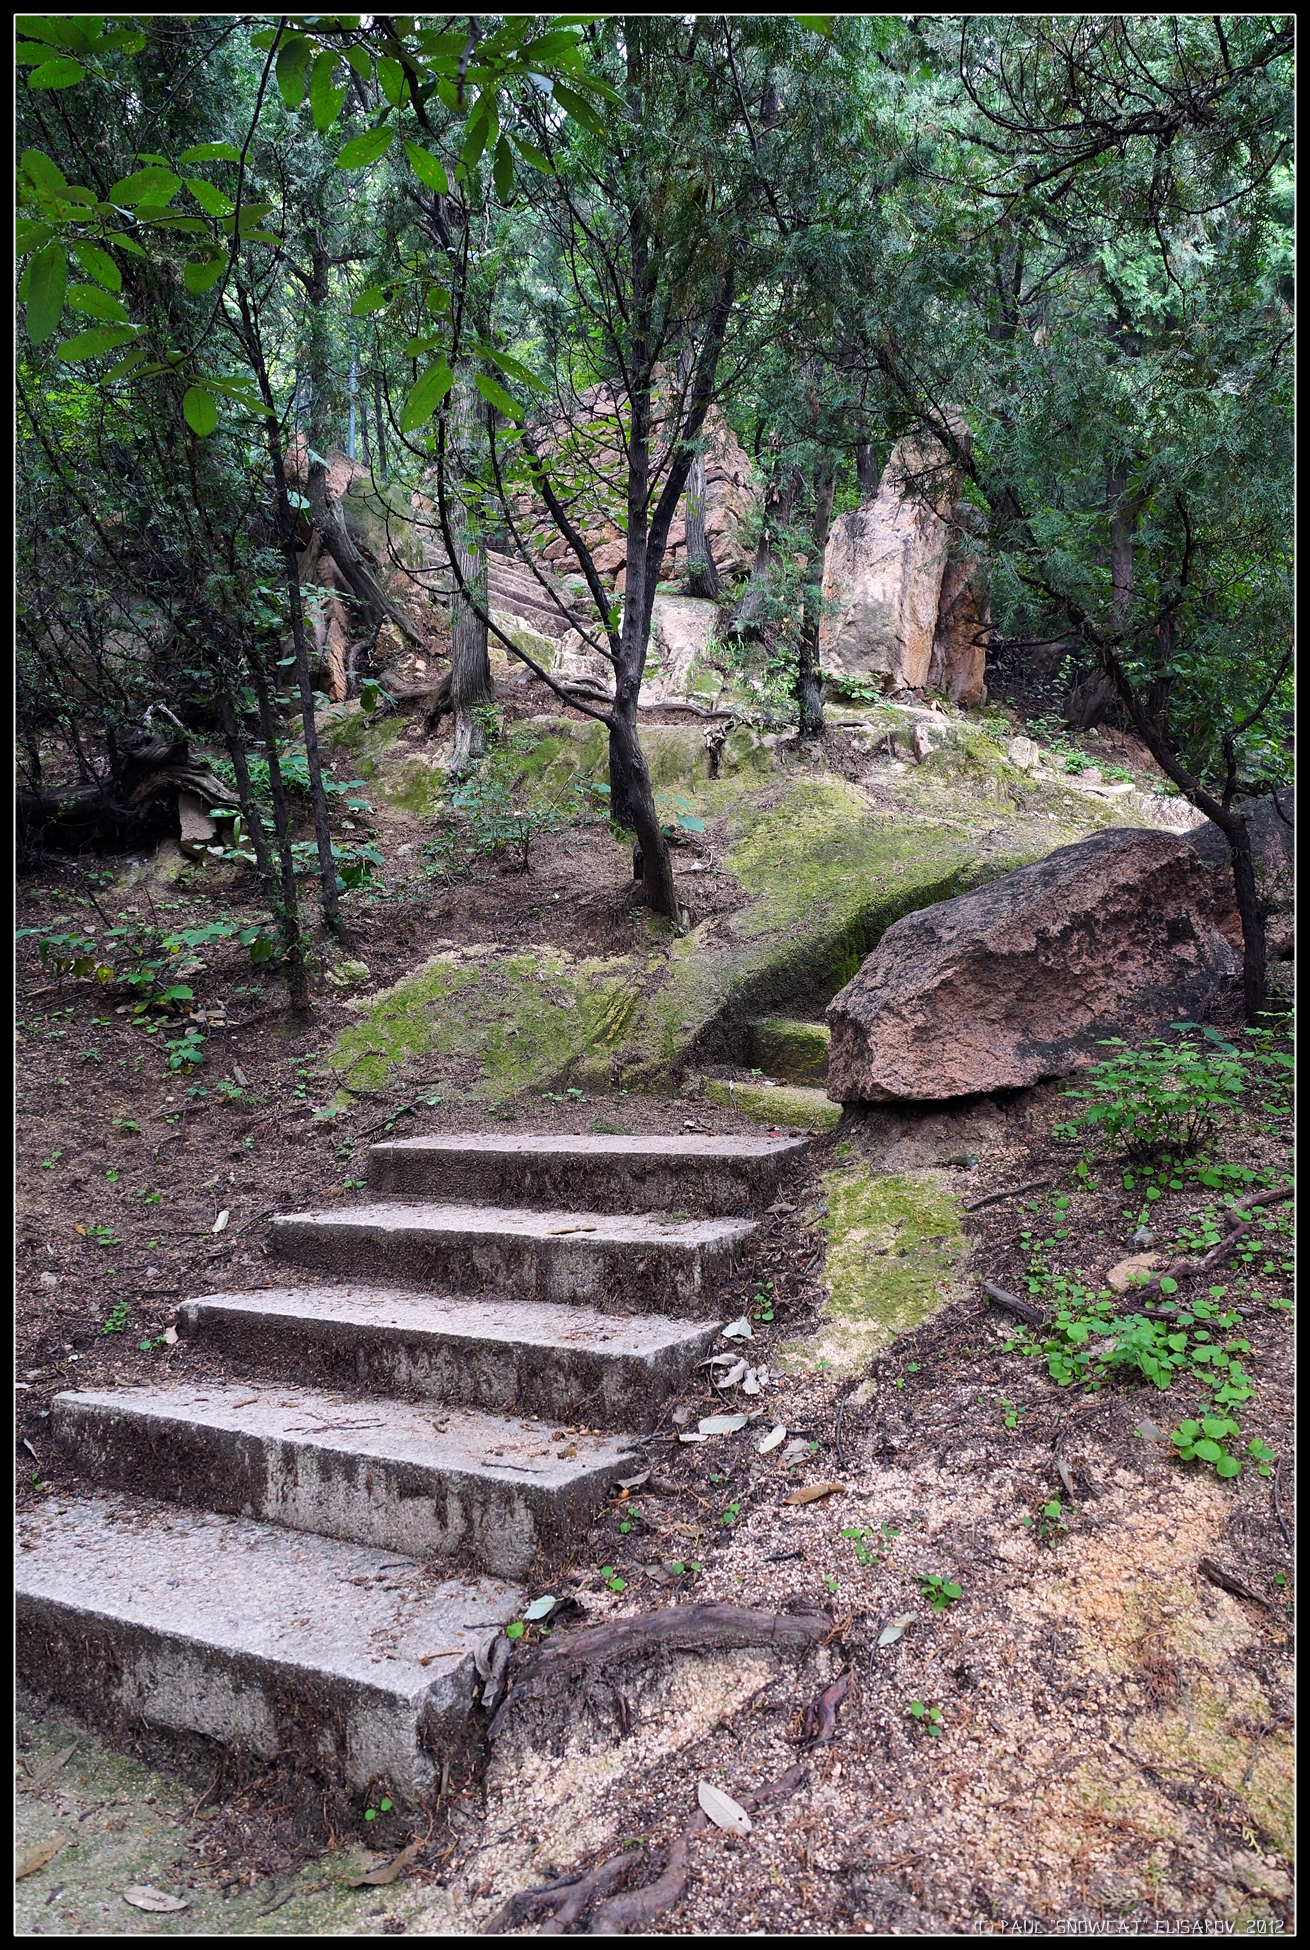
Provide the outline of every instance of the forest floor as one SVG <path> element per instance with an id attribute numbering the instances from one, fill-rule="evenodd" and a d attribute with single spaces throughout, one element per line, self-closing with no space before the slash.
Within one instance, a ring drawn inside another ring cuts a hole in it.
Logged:
<path id="1" fill-rule="evenodd" d="M 1166 1395 L 1120 1370 L 1096 1393 L 1058 1386 L 1016 1322 L 980 1297 L 983 1278 L 1017 1294 L 1076 1274 L 1095 1287 L 1128 1252 L 1142 1210 L 1114 1159 L 1076 1175 L 1080 1151 L 1052 1133 L 1070 1109 L 1057 1087 L 957 1109 L 964 1205 L 1047 1180 L 968 1213 L 969 1269 L 950 1303 L 861 1375 L 776 1375 L 765 1400 L 789 1442 L 760 1459 L 743 1433 L 683 1445 L 677 1432 L 708 1407 L 708 1383 L 669 1404 L 643 1485 L 601 1517 L 543 1588 L 572 1594 L 595 1620 L 692 1600 L 828 1613 L 827 1641 L 806 1657 L 717 1651 L 650 1670 L 616 1711 L 593 1703 L 544 1741 L 515 1727 L 430 1812 L 417 1862 L 393 1888 L 348 1888 L 366 1838 L 384 1851 L 409 1841 L 410 1828 L 324 1836 L 293 1818 L 278 1770 L 210 1782 L 148 1750 L 118 1751 L 45 1703 L 20 1701 L 20 1842 L 78 1841 L 18 1885 L 21 1934 L 473 1934 L 487 1930 L 511 1895 L 628 1850 L 632 1886 L 652 1882 L 708 1779 L 740 1799 L 803 1760 L 805 1778 L 740 1840 L 711 1827 L 690 1841 L 686 1895 L 647 1926 L 666 1934 L 1275 1933 L 1291 1926 L 1291 1287 L 1285 1219 L 1274 1212 L 1219 1278 L 1255 1391 L 1239 1418 L 1278 1458 L 1275 1476 L 1181 1464 L 1158 1429 L 1204 1409 L 1201 1382 L 1180 1377 Z M 436 1102 L 411 1078 L 329 1120 L 326 1051 L 353 1015 L 342 993 L 323 982 L 308 1024 L 287 1019 L 280 991 L 233 946 L 208 949 L 187 978 L 205 1015 L 207 1062 L 195 1071 L 167 1068 L 168 1025 L 151 1029 L 88 982 L 50 982 L 26 942 L 19 958 L 17 1417 L 20 1504 L 52 1504 L 82 1488 L 45 1435 L 54 1392 L 206 1372 L 203 1353 L 164 1339 L 181 1298 L 275 1281 L 260 1229 L 267 1216 L 358 1192 L 365 1145 L 383 1130 L 733 1131 L 754 1127 L 703 1100 L 539 1093 L 491 1109 L 446 1086 Z M 625 857 L 600 825 L 545 835 L 521 876 L 485 864 L 447 886 L 414 865 L 414 823 L 379 811 L 372 822 L 384 893 L 350 898 L 346 949 L 382 988 L 447 943 L 553 944 L 592 954 L 618 951 L 645 927 Z M 877 1121 L 853 1119 L 812 1144 L 756 1236 L 723 1308 L 752 1316 L 761 1354 L 813 1327 L 822 1308 L 827 1175 L 852 1159 L 879 1166 Z M 108 927 L 152 911 L 170 928 L 256 912 L 254 889 L 170 882 L 164 862 L 44 859 L 19 884 L 19 927 Z M 1211 1157 L 1274 1183 L 1291 1167 L 1287 1105 L 1247 1101 Z M 1224 1197 L 1188 1177 L 1163 1183 L 1152 1220 L 1161 1248 L 1189 1240 Z M 173 1916 L 125 1909 L 120 1891 L 134 1881 L 183 1891 L 190 1908 Z M 846 1676 L 831 1739 L 815 1746 L 807 1705 Z M 1216 1560 L 1248 1597 L 1211 1581 L 1200 1560 Z M 834 1487 L 803 1505 L 781 1497 L 822 1482 Z M 706 900 L 742 898 L 726 875 Z M 960 1592 L 932 1604 L 931 1578 Z"/>

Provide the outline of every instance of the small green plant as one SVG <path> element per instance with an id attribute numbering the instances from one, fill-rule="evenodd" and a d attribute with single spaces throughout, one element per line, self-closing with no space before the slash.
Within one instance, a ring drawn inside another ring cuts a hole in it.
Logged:
<path id="1" fill-rule="evenodd" d="M 618 1593 L 626 1589 L 626 1581 L 620 1577 L 614 1566 L 605 1566 L 600 1568 L 599 1574 L 602 1580 L 611 1591 Z"/>
<path id="2" fill-rule="evenodd" d="M 840 1536 L 852 1542 L 856 1563 L 862 1566 L 876 1565 L 884 1561 L 884 1551 L 881 1546 L 882 1542 L 877 1532 L 862 1527 L 848 1527 L 839 1532 Z"/>
<path id="3" fill-rule="evenodd" d="M 839 1587 L 837 1577 L 831 1574 L 825 1574 L 823 1580 L 826 1587 L 830 1593 L 836 1594 Z"/>
<path id="4" fill-rule="evenodd" d="M 1224 1116 L 1235 1109 L 1247 1086 L 1243 1056 L 1214 1031 L 1202 1031 L 1211 1041 L 1208 1051 L 1187 1036 L 1173 1044 L 1157 1038 L 1141 1049 L 1133 1049 L 1121 1038 L 1102 1039 L 1101 1046 L 1117 1053 L 1085 1070 L 1078 1087 L 1064 1094 L 1088 1106 L 1076 1118 L 1055 1127 L 1055 1134 L 1068 1138 L 1098 1137 L 1133 1161 L 1144 1164 L 1190 1157 L 1214 1136 Z M 1174 1025 L 1175 1029 L 1191 1029 L 1195 1025 Z"/>
<path id="5" fill-rule="evenodd" d="M 377 1819 L 379 1815 L 390 1812 L 394 1805 L 390 1797 L 382 1797 L 376 1808 L 372 1807 L 365 1810 L 364 1815 L 365 1821 L 372 1821 Z"/>
<path id="6" fill-rule="evenodd" d="M 921 1727 L 929 1738 L 939 1737 L 945 1731 L 941 1708 L 916 1700 L 908 1703 L 906 1711 Z"/>
<path id="7" fill-rule="evenodd" d="M 1021 1523 L 1030 1528 L 1037 1541 L 1052 1548 L 1067 1534 L 1069 1526 L 1065 1520 L 1060 1500 L 1056 1498 L 1042 1505 L 1035 1514 L 1026 1515 L 1020 1519 Z"/>
<path id="8" fill-rule="evenodd" d="M 123 1243 L 112 1225 L 93 1221 L 87 1229 L 87 1237 L 103 1248 L 110 1248 Z"/>
<path id="9" fill-rule="evenodd" d="M 752 1317 L 754 1321 L 764 1324 L 772 1323 L 774 1316 L 774 1281 L 758 1284 L 752 1300 Z"/>
<path id="10" fill-rule="evenodd" d="M 198 1029 L 191 1027 L 184 1031 L 181 1038 L 167 1040 L 168 1068 L 170 1072 L 178 1072 L 199 1067 L 205 1060 L 205 1036 Z"/>
<path id="11" fill-rule="evenodd" d="M 690 1573 L 695 1574 L 701 1572 L 702 1566 L 699 1561 L 692 1561 L 674 1560 L 670 1565 L 675 1574 L 681 1576 Z"/>
<path id="12" fill-rule="evenodd" d="M 1200 1461 L 1212 1465 L 1219 1478 L 1231 1478 L 1240 1474 L 1241 1462 L 1226 1451 L 1224 1443 L 1239 1434 L 1238 1424 L 1227 1416 L 1206 1416 L 1199 1421 L 1186 1419 L 1171 1436 L 1182 1461 Z"/>
<path id="13" fill-rule="evenodd" d="M 122 1333 L 125 1329 L 129 1320 L 130 1310 L 127 1302 L 121 1300 L 114 1303 L 100 1330 L 103 1335 Z"/>
<path id="14" fill-rule="evenodd" d="M 1004 1412 L 1004 1426 L 1009 1430 L 1017 1429 L 1021 1412 L 1014 1403 L 1002 1397 L 1000 1405 Z"/>
<path id="15" fill-rule="evenodd" d="M 62 1149 L 55 1149 L 50 1155 L 41 1161 L 41 1168 L 48 1170 L 56 1168 L 63 1155 Z"/>
<path id="16" fill-rule="evenodd" d="M 726 1527 L 731 1527 L 736 1524 L 740 1516 L 740 1502 L 734 1501 L 728 1505 L 721 1517 L 722 1524 Z"/>
<path id="17" fill-rule="evenodd" d="M 506 1626 L 506 1636 L 512 1640 L 522 1639 L 527 1630 L 526 1624 L 520 1620 L 516 1620 Z"/>
<path id="18" fill-rule="evenodd" d="M 962 1596 L 962 1585 L 948 1580 L 945 1574 L 919 1574 L 917 1579 L 921 1592 L 934 1611 L 942 1612 Z"/>

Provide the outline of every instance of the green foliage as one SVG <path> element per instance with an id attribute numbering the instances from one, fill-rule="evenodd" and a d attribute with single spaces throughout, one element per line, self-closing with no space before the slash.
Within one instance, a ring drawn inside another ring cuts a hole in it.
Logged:
<path id="1" fill-rule="evenodd" d="M 126 1301 L 117 1301 L 112 1306 L 101 1327 L 101 1333 L 105 1335 L 122 1333 L 126 1328 L 130 1315 L 130 1308 Z"/>
<path id="2" fill-rule="evenodd" d="M 1095 1135 L 1136 1162 L 1189 1157 L 1213 1140 L 1225 1116 L 1236 1108 L 1248 1085 L 1245 1067 L 1240 1053 L 1211 1030 L 1209 1050 L 1186 1036 L 1172 1045 L 1159 1038 L 1138 1050 L 1118 1038 L 1102 1039 L 1101 1046 L 1120 1052 L 1083 1071 L 1077 1088 L 1064 1093 L 1088 1106 L 1077 1118 L 1055 1127 L 1056 1134 L 1069 1138 Z"/>
<path id="3" fill-rule="evenodd" d="M 1225 1479 L 1237 1476 L 1241 1468 L 1240 1460 L 1230 1455 L 1224 1447 L 1225 1441 L 1240 1434 L 1237 1423 L 1227 1416 L 1206 1416 L 1199 1421 L 1186 1419 L 1171 1436 L 1182 1461 L 1196 1460 L 1211 1465 L 1218 1476 Z"/>
<path id="4" fill-rule="evenodd" d="M 938 1737 L 945 1731 L 943 1711 L 938 1707 L 915 1700 L 908 1703 L 906 1711 L 928 1737 L 934 1738 Z"/>
<path id="5" fill-rule="evenodd" d="M 1062 1504 L 1057 1497 L 1041 1505 L 1036 1514 L 1026 1514 L 1019 1521 L 1029 1528 L 1038 1542 L 1052 1549 L 1067 1534 L 1069 1526 L 1065 1520 Z"/>
<path id="6" fill-rule="evenodd" d="M 962 1596 L 962 1586 L 957 1582 L 949 1581 L 944 1573 L 919 1574 L 917 1579 L 921 1592 L 935 1612 L 944 1611 Z"/>

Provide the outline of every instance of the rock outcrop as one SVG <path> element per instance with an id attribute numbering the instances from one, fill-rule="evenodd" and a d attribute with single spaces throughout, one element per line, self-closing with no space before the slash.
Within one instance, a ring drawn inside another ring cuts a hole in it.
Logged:
<path id="1" fill-rule="evenodd" d="M 958 502 L 962 475 L 939 442 L 916 434 L 899 440 L 884 471 L 875 500 L 834 521 L 825 556 L 819 641 L 819 666 L 838 689 L 847 683 L 871 684 L 888 693 L 923 690 L 929 682 L 938 627 L 939 606 L 952 538 L 951 516 Z M 960 656 L 956 639 L 964 630 L 976 565 L 967 567 L 968 555 L 961 558 L 961 585 L 952 592 L 951 613 L 959 615 L 943 643 L 943 655 Z M 963 420 L 955 426 L 959 439 L 968 440 Z"/>
<path id="2" fill-rule="evenodd" d="M 896 923 L 827 1010 L 831 1042 L 828 1094 L 840 1101 L 937 1100 L 1032 1084 L 1097 1060 L 1101 1038 L 1148 1038 L 1180 1019 L 1198 1020 L 1231 993 L 1241 963 L 1214 920 L 1211 875 L 1186 837 L 1112 827 L 967 894 L 921 910 Z"/>
<path id="3" fill-rule="evenodd" d="M 985 661 L 990 622 L 988 586 L 978 542 L 984 526 L 980 511 L 960 501 L 952 519 L 948 552 L 939 594 L 937 618 L 926 683 L 926 689 L 944 692 L 956 706 L 973 707 L 986 703 Z"/>

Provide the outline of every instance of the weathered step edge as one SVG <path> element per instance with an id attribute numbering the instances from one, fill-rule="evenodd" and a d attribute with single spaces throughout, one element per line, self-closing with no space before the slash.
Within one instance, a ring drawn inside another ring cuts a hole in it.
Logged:
<path id="1" fill-rule="evenodd" d="M 770 1202 L 784 1173 L 806 1147 L 806 1139 L 565 1137 L 528 1135 L 511 1138 L 427 1137 L 372 1145 L 365 1170 L 369 1189 L 385 1195 L 438 1199 L 442 1202 L 605 1212 L 685 1212 L 742 1217 Z"/>
<path id="2" fill-rule="evenodd" d="M 511 1438 L 491 1418 L 477 1417 L 470 1433 L 462 1420 L 445 1440 L 405 1434 L 405 1412 L 374 1402 L 383 1429 L 355 1435 L 293 1434 L 296 1419 L 316 1414 L 311 1395 L 277 1406 L 242 1402 L 240 1388 L 215 1389 L 209 1407 L 159 1394 L 61 1393 L 52 1401 L 51 1430 L 60 1447 L 89 1478 L 106 1486 L 412 1556 L 468 1555 L 479 1568 L 507 1579 L 527 1576 L 540 1552 L 551 1556 L 592 1520 L 612 1480 L 632 1467 L 632 1450 L 619 1438 L 577 1438 L 580 1453 L 562 1469 L 551 1458 L 535 1481 L 517 1471 L 533 1468 L 531 1462 L 478 1463 L 474 1451 Z"/>
<path id="3" fill-rule="evenodd" d="M 653 1427 L 668 1396 L 714 1345 L 718 1323 L 674 1317 L 662 1333 L 652 1335 L 658 1316 L 599 1316 L 587 1309 L 523 1301 L 438 1300 L 435 1296 L 369 1289 L 312 1288 L 201 1296 L 182 1303 L 175 1318 L 179 1333 L 199 1340 L 233 1371 L 302 1372 L 310 1385 L 437 1400 L 498 1414 L 517 1413 L 644 1433 Z M 589 1345 L 583 1336 L 609 1325 L 611 1344 Z M 637 1350 L 623 1345 L 624 1330 L 654 1344 Z"/>
<path id="4" fill-rule="evenodd" d="M 663 1228 L 654 1220 L 585 1213 L 508 1211 L 495 1208 L 377 1205 L 353 1211 L 280 1215 L 271 1221 L 271 1242 L 285 1258 L 308 1268 L 382 1282 L 424 1286 L 450 1293 L 505 1291 L 555 1303 L 582 1302 L 603 1312 L 665 1312 L 702 1315 L 734 1268 L 737 1251 L 757 1226 L 739 1218 Z"/>
<path id="5" fill-rule="evenodd" d="M 334 1776 L 361 1798 L 383 1790 L 405 1805 L 430 1799 L 444 1756 L 454 1759 L 472 1738 L 476 1642 L 522 1607 L 521 1591 L 484 1581 L 439 1587 L 418 1625 L 425 1653 L 378 1659 L 376 1670 L 362 1671 L 360 1656 L 334 1657 L 323 1621 L 337 1615 L 359 1637 L 362 1603 L 357 1585 L 395 1559 L 330 1540 L 232 1519 L 208 1519 L 210 1547 L 214 1523 L 260 1536 L 261 1577 L 246 1596 L 250 1615 L 244 1626 L 231 1619 L 233 1599 L 206 1624 L 180 1617 L 168 1580 L 177 1567 L 175 1536 L 161 1536 L 153 1560 L 138 1565 L 152 1592 L 120 1601 L 20 1550 L 16 1583 L 17 1671 L 38 1694 L 59 1700 L 115 1738 L 135 1741 L 148 1727 L 186 1758 L 216 1748 L 279 1761 L 320 1781 Z M 95 1542 L 89 1528 L 104 1505 L 88 1502 L 65 1508 L 74 1548 Z M 313 1612 L 312 1627 L 298 1632 L 287 1622 L 293 1609 Z"/>

